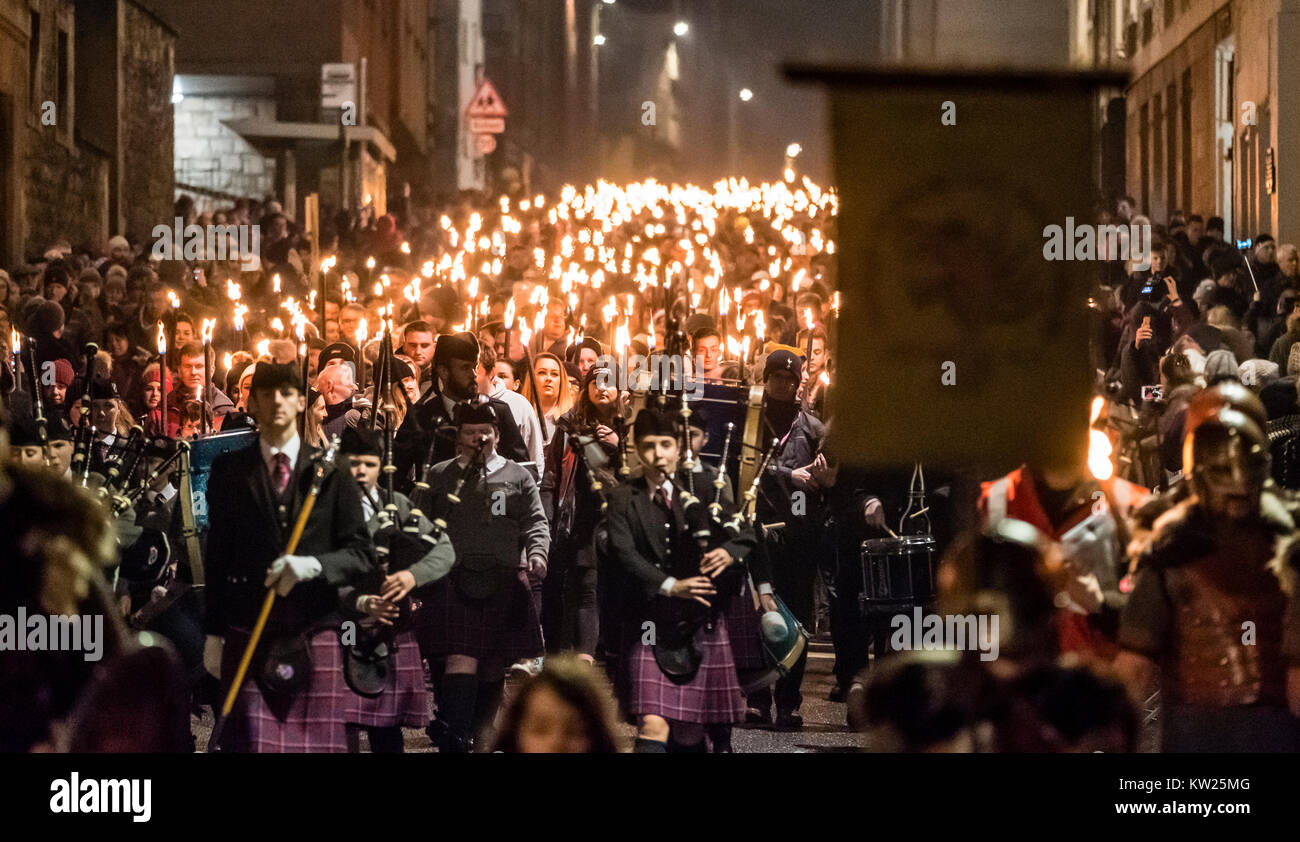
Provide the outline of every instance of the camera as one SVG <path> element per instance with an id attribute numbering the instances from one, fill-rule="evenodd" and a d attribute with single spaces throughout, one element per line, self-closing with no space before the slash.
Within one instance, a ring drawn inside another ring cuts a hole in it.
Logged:
<path id="1" fill-rule="evenodd" d="M 1141 396 L 1143 401 L 1147 401 L 1158 402 L 1163 400 L 1163 394 L 1162 385 L 1145 385 L 1141 387 Z"/>
<path id="2" fill-rule="evenodd" d="M 1236 239 L 1236 246 L 1239 250 L 1243 250 L 1251 248 L 1253 241 L 1250 237 L 1246 239 Z"/>

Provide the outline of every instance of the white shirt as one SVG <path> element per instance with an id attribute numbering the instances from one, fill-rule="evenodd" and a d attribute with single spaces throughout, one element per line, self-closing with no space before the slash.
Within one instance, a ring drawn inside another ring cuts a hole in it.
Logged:
<path id="1" fill-rule="evenodd" d="M 530 401 L 521 394 L 510 390 L 498 378 L 492 378 L 493 390 L 488 397 L 505 402 L 510 409 L 516 425 L 519 429 L 533 465 L 540 475 L 544 462 L 544 447 L 546 443 L 535 411 Z M 527 468 L 530 463 L 520 463 Z"/>
<path id="2" fill-rule="evenodd" d="M 363 518 L 368 523 L 381 508 L 377 489 L 373 489 L 368 492 L 362 492 Z"/>
<path id="3" fill-rule="evenodd" d="M 288 458 L 291 473 L 295 468 L 301 448 L 301 439 L 296 430 L 291 439 L 282 447 L 275 447 L 271 445 L 263 438 L 259 439 L 262 457 L 268 471 L 268 475 L 274 476 L 275 455 L 283 452 Z"/>
<path id="4" fill-rule="evenodd" d="M 502 456 L 493 451 L 491 455 L 487 458 L 485 463 L 486 473 L 490 475 L 504 466 L 507 460 Z M 457 463 L 462 469 L 468 466 L 469 462 L 468 458 L 459 454 L 456 458 Z"/>

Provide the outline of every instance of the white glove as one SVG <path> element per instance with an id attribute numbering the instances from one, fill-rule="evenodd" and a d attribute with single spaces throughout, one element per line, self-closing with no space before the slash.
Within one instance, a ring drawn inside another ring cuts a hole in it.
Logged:
<path id="1" fill-rule="evenodd" d="M 224 638 L 213 635 L 206 635 L 203 654 L 203 663 L 205 670 L 215 678 L 220 678 L 221 668 L 224 646 Z"/>
<path id="2" fill-rule="evenodd" d="M 264 583 L 268 587 L 275 586 L 279 596 L 286 596 L 297 583 L 310 580 L 320 576 L 323 570 L 321 563 L 315 557 L 286 555 L 278 558 L 272 563 Z"/>

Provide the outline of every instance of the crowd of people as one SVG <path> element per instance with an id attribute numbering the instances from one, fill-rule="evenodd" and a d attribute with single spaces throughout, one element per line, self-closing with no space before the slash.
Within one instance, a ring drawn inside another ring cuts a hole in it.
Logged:
<path id="1" fill-rule="evenodd" d="M 754 185 L 735 179 L 706 188 L 605 182 L 546 195 L 462 196 L 450 206 L 382 216 L 327 214 L 314 241 L 273 199 L 204 209 L 182 197 L 175 215 L 201 233 L 226 225 L 196 258 L 158 252 L 151 240 L 114 237 L 103 248 L 54 243 L 42 258 L 0 276 L 7 460 L 0 489 L 5 564 L 0 613 L 105 614 L 113 644 L 98 665 L 31 647 L 2 672 L 6 750 L 191 750 L 195 711 L 210 705 L 216 724 L 211 747 L 228 751 L 399 751 L 422 728 L 438 751 L 731 752 L 733 726 L 801 729 L 807 640 L 826 602 L 835 659 L 832 698 L 875 750 L 1040 751 L 1300 748 L 1300 610 L 1291 596 L 1300 360 L 1300 268 L 1295 249 L 1257 235 L 1247 253 L 1223 241 L 1223 221 L 1177 214 L 1154 235 L 1149 269 L 1107 260 L 1094 300 L 1094 354 L 1119 476 L 1077 463 L 1025 466 L 979 487 L 970 473 L 927 470 L 902 453 L 898 471 L 868 471 L 835 449 L 836 392 L 862 388 L 837 382 L 836 194 L 807 181 Z M 877 543 L 925 549 L 908 563 L 940 567 L 916 605 L 946 616 L 1003 616 L 996 659 L 973 650 L 903 651 L 866 559 Z M 258 254 L 238 254 L 236 228 L 259 226 Z M 1149 225 L 1124 200 L 1112 220 Z"/>

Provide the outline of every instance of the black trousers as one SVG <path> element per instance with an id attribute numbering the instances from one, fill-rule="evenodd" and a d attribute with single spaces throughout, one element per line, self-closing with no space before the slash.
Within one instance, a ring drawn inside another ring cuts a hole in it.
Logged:
<path id="1" fill-rule="evenodd" d="M 864 612 L 860 600 L 863 588 L 861 561 L 841 551 L 835 574 L 835 591 L 831 599 L 831 635 L 836 658 L 834 672 L 839 685 L 847 689 L 857 675 L 868 667 L 873 646 L 877 659 L 890 653 L 889 640 L 892 614 L 884 612 Z"/>
<path id="2" fill-rule="evenodd" d="M 805 530 L 788 530 L 779 541 L 767 541 L 764 546 L 770 560 L 774 590 L 800 623 L 810 630 L 814 627 L 815 611 L 814 588 L 816 573 L 817 536 Z M 778 679 L 773 688 L 761 688 L 748 696 L 748 705 L 763 711 L 769 710 L 774 699 L 778 712 L 797 711 L 802 703 L 801 686 L 806 667 L 808 653 L 807 648 L 788 674 Z"/>
<path id="3" fill-rule="evenodd" d="M 546 652 L 551 653 L 566 651 L 595 656 L 600 626 L 598 606 L 596 557 L 590 543 L 576 549 L 565 543 L 558 544 L 551 556 L 546 579 L 542 586 L 541 614 Z"/>

